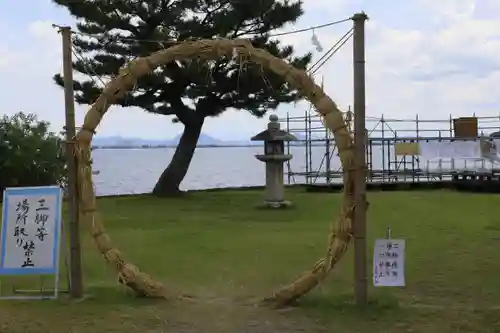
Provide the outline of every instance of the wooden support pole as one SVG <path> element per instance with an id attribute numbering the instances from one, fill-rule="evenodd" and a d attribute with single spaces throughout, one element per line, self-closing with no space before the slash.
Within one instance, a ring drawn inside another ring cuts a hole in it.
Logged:
<path id="1" fill-rule="evenodd" d="M 355 205 L 353 225 L 354 249 L 355 296 L 356 304 L 361 305 L 367 304 L 368 293 L 367 276 L 366 212 L 366 167 L 365 154 L 366 144 L 365 131 L 366 127 L 365 110 L 365 22 L 369 17 L 364 13 L 358 13 L 353 16 L 354 25 L 353 34 L 354 105 L 354 136 L 355 174 L 354 197 Z"/>
<path id="2" fill-rule="evenodd" d="M 81 298 L 83 295 L 83 283 L 81 261 L 81 250 L 79 226 L 79 209 L 77 181 L 77 163 L 75 153 L 75 138 L 76 134 L 75 119 L 74 93 L 73 84 L 72 52 L 71 29 L 68 27 L 61 27 L 63 54 L 63 72 L 64 80 L 65 114 L 66 152 L 68 175 L 67 193 L 68 205 L 68 221 L 70 252 L 70 294 L 72 298 Z"/>

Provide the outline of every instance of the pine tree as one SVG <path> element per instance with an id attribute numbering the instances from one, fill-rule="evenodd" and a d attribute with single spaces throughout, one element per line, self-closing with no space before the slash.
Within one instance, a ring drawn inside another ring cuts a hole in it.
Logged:
<path id="1" fill-rule="evenodd" d="M 272 54 L 289 62 L 298 68 L 305 69 L 311 60 L 311 54 L 295 57 L 292 46 L 282 46 L 278 40 L 270 37 L 270 33 L 288 23 L 294 23 L 303 13 L 301 0 L 149 0 L 145 1 L 131 0 L 53 0 L 56 4 L 66 7 L 77 20 L 77 33 L 73 35 L 73 48 L 84 57 L 73 62 L 74 70 L 83 74 L 105 78 L 113 77 L 125 63 L 137 57 L 146 56 L 158 50 L 169 47 L 177 42 L 193 39 L 230 38 L 249 38 L 255 47 L 264 48 Z M 191 161 L 206 117 L 217 116 L 231 108 L 249 111 L 254 116 L 261 117 L 270 109 L 276 109 L 280 103 L 287 103 L 301 99 L 299 95 L 285 84 L 282 78 L 253 64 L 246 63 L 242 66 L 232 61 L 222 60 L 201 63 L 195 61 L 173 62 L 164 66 L 152 75 L 140 79 L 134 90 L 116 104 L 126 107 L 138 107 L 150 113 L 175 116 L 173 122 L 181 122 L 185 127 L 172 159 L 154 187 L 153 194 L 160 196 L 177 193 Z M 75 101 L 80 104 L 92 104 L 103 89 L 92 80 L 74 81 Z M 53 78 L 59 86 L 63 86 L 62 77 L 58 73 Z"/>

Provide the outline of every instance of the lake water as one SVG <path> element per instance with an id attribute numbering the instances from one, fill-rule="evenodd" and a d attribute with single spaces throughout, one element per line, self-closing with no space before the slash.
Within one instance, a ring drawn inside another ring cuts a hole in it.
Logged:
<path id="1" fill-rule="evenodd" d="M 160 175 L 168 164 L 174 152 L 170 147 L 162 149 L 98 149 L 93 151 L 94 169 L 100 172 L 94 179 L 97 195 L 131 194 L 146 193 L 151 191 Z M 197 149 L 186 177 L 181 185 L 181 189 L 185 190 L 264 185 L 265 180 L 265 170 L 264 163 L 257 160 L 255 155 L 263 152 L 263 147 L 239 147 L 237 148 L 201 148 Z M 292 172 L 306 172 L 306 147 L 291 147 L 292 159 L 289 164 Z M 312 163 L 312 170 L 316 171 L 320 170 L 325 171 L 325 147 L 312 147 L 310 154 Z M 372 163 L 374 169 L 381 169 L 384 163 L 388 167 L 388 157 L 383 164 L 381 148 L 373 146 Z M 337 156 L 332 156 L 330 164 L 330 170 L 337 170 L 340 166 L 340 162 Z M 306 181 L 304 177 L 295 176 L 291 183 L 305 183 Z M 420 165 L 421 169 L 426 166 L 426 161 L 421 160 Z M 320 183 L 325 182 L 325 179 L 318 178 L 315 182 Z M 438 164 L 432 164 L 429 169 L 436 169 Z M 390 169 L 396 168 L 393 163 Z M 394 156 L 392 150 L 390 156 Z"/>
<path id="2" fill-rule="evenodd" d="M 146 193 L 152 190 L 157 180 L 171 159 L 175 149 L 167 148 L 161 149 L 98 149 L 93 151 L 94 170 L 98 170 L 99 174 L 94 176 L 97 195 L 127 194 Z M 264 163 L 257 160 L 255 155 L 263 152 L 263 147 L 241 147 L 236 148 L 197 148 L 187 174 L 180 188 L 184 190 L 229 187 L 264 185 L 265 179 L 264 170 Z M 305 147 L 295 147 L 291 149 L 294 156 L 291 161 L 293 171 L 305 170 Z"/>

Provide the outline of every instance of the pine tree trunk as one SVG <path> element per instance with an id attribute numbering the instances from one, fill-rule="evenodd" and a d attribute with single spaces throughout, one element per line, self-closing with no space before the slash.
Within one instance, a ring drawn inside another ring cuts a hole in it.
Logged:
<path id="1" fill-rule="evenodd" d="M 171 161 L 166 169 L 162 173 L 153 190 L 152 194 L 156 196 L 162 197 L 175 195 L 180 193 L 179 187 L 187 173 L 189 167 L 197 145 L 204 121 L 204 117 L 201 117 L 197 120 L 184 125 L 184 130 L 176 149 Z"/>

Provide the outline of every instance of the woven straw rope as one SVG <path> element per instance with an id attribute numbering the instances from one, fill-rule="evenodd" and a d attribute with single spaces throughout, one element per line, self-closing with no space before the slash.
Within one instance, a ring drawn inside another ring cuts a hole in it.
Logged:
<path id="1" fill-rule="evenodd" d="M 236 53 L 238 58 L 256 63 L 282 76 L 293 88 L 297 90 L 312 103 L 323 118 L 325 126 L 332 132 L 339 149 L 339 155 L 344 172 L 344 189 L 343 202 L 339 218 L 332 223 L 327 250 L 324 258 L 318 261 L 313 267 L 294 282 L 272 294 L 266 301 L 281 305 L 287 304 L 308 292 L 322 281 L 346 251 L 349 243 L 352 239 L 351 228 L 354 204 L 352 195 L 353 185 L 352 177 L 353 155 L 353 141 L 340 111 L 336 105 L 306 73 L 275 57 L 264 50 L 255 48 L 246 40 L 216 39 L 218 40 L 202 40 L 185 42 L 128 63 L 106 87 L 87 113 L 82 127 L 77 134 L 76 154 L 79 162 L 79 191 L 81 212 L 83 221 L 91 224 L 92 236 L 98 249 L 110 266 L 114 267 L 118 273 L 119 281 L 131 289 L 137 294 L 143 296 L 168 298 L 170 295 L 164 285 L 155 281 L 132 264 L 125 261 L 120 251 L 112 245 L 97 210 L 95 193 L 92 180 L 90 145 L 96 129 L 110 105 L 124 96 L 126 92 L 132 89 L 139 77 L 150 74 L 159 66 L 177 60 L 215 60 L 222 57 L 233 58 Z"/>

